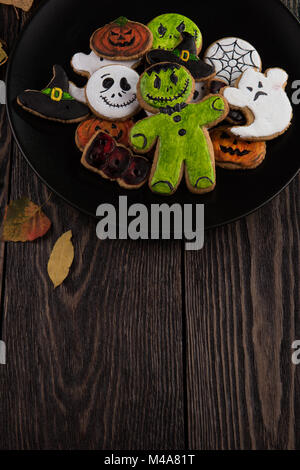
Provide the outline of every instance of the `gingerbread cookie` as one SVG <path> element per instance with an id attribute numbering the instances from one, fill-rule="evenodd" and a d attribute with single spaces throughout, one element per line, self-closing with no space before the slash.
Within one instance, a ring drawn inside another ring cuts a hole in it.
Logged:
<path id="1" fill-rule="evenodd" d="M 94 51 L 91 51 L 90 54 L 81 53 L 81 52 L 77 53 L 73 56 L 71 61 L 71 65 L 74 71 L 80 75 L 87 76 L 88 78 L 94 73 L 101 68 L 108 65 L 125 65 L 129 67 L 134 67 L 138 65 L 139 61 L 133 60 L 129 61 L 121 60 L 120 61 L 116 60 L 112 60 L 106 59 L 102 57 L 97 56 Z"/>
<path id="2" fill-rule="evenodd" d="M 136 189 L 141 187 L 146 181 L 149 175 L 150 165 L 147 159 L 143 157 L 133 155 L 129 149 L 121 145 L 117 145 L 114 139 L 108 134 L 99 131 L 90 141 L 86 146 L 81 159 L 81 163 L 88 169 L 111 181 L 117 181 L 120 186 L 129 189 Z"/>
<path id="3" fill-rule="evenodd" d="M 138 73 L 131 68 L 121 65 L 112 65 L 101 68 L 92 75 L 84 88 L 79 88 L 70 82 L 70 89 L 72 94 L 80 101 L 87 104 L 95 115 L 104 119 L 121 121 L 127 119 L 137 113 L 140 109 L 139 103 L 137 99 L 137 93 L 136 89 L 139 78 Z"/>
<path id="4" fill-rule="evenodd" d="M 284 133 L 290 125 L 293 113 L 291 104 L 285 90 L 288 78 L 287 72 L 279 68 L 268 69 L 264 74 L 257 71 L 251 68 L 246 70 L 237 83 L 235 87 L 227 87 L 222 90 L 223 95 L 228 101 L 231 106 L 243 110 L 246 116 L 248 125 L 234 127 L 229 130 L 233 135 L 246 140 L 261 140 L 259 141 L 271 140 Z"/>
<path id="5" fill-rule="evenodd" d="M 245 170 L 257 168 L 264 160 L 266 153 L 266 142 L 261 142 L 247 141 L 239 139 L 228 132 L 228 128 L 220 127 L 211 131 L 210 134 L 213 144 L 216 164 L 223 168 L 235 170 L 236 169 Z"/>
<path id="6" fill-rule="evenodd" d="M 128 61 L 141 58 L 151 47 L 153 38 L 151 32 L 148 27 L 140 23 L 128 20 L 128 19 L 122 16 L 116 20 L 100 28 L 94 32 L 90 40 L 90 46 L 97 56 L 113 60 L 124 60 Z"/>
<path id="7" fill-rule="evenodd" d="M 105 132 L 111 136 L 115 139 L 117 143 L 128 146 L 129 132 L 132 127 L 133 127 L 134 123 L 131 119 L 126 121 L 113 122 L 97 118 L 98 117 L 91 117 L 80 123 L 76 129 L 75 140 L 77 147 L 82 151 L 94 135 L 99 131 Z"/>
<path id="8" fill-rule="evenodd" d="M 53 77 L 49 84 L 42 91 L 30 90 L 26 90 L 17 97 L 17 102 L 21 107 L 29 112 L 45 119 L 67 123 L 75 123 L 81 121 L 87 117 L 90 112 L 88 107 L 84 104 L 78 101 L 70 94 L 68 78 L 63 68 L 58 65 L 54 65 L 53 70 Z"/>
<path id="9" fill-rule="evenodd" d="M 164 195 L 169 195 L 175 192 L 185 171 L 186 182 L 190 191 L 200 194 L 211 191 L 215 186 L 215 172 L 213 151 L 207 128 L 217 123 L 225 117 L 227 112 L 227 103 L 219 96 L 211 95 L 199 103 L 193 104 L 188 104 L 193 97 L 194 87 L 194 79 L 187 69 L 175 63 L 162 63 L 150 67 L 142 74 L 138 87 L 138 97 L 143 108 L 155 114 L 140 121 L 131 129 L 130 136 L 131 144 L 136 151 L 147 152 L 156 144 L 156 149 L 149 182 L 150 189 L 154 192 Z"/>
<path id="10" fill-rule="evenodd" d="M 188 32 L 195 38 L 197 53 L 200 52 L 202 45 L 202 35 L 200 30 L 194 22 L 188 18 L 180 14 L 171 13 L 169 14 L 163 14 L 153 19 L 148 25 L 153 35 L 153 41 L 152 48 L 155 49 L 173 50 L 177 47 L 181 40 L 181 36 L 183 32 Z"/>
<path id="11" fill-rule="evenodd" d="M 196 42 L 194 36 L 185 31 L 181 33 L 182 41 L 172 51 L 160 49 L 153 49 L 146 54 L 146 58 L 149 64 L 152 64 L 164 62 L 174 62 L 187 68 L 193 77 L 195 81 L 203 81 L 212 78 L 215 74 L 215 70 L 213 66 L 207 64 L 200 59 L 197 54 Z"/>
<path id="12" fill-rule="evenodd" d="M 225 84 L 233 86 L 238 78 L 249 68 L 254 68 L 261 70 L 262 63 L 259 55 L 255 48 L 247 41 L 233 37 L 228 37 L 219 40 L 209 46 L 204 55 L 204 61 L 214 67 L 216 71 L 216 78 L 225 81 Z"/>

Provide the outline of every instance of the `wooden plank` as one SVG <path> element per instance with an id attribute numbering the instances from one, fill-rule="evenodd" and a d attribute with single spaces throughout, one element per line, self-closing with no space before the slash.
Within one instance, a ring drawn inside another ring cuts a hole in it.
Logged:
<path id="1" fill-rule="evenodd" d="M 300 338 L 299 283 L 299 176 L 282 194 L 264 208 L 242 221 L 207 233 L 204 250 L 200 253 L 190 252 L 185 255 L 186 314 L 187 334 L 187 388 L 189 449 L 290 449 L 299 448 L 300 438 L 300 407 L 299 396 L 300 368 L 293 366 L 291 359 L 291 346 L 293 341 Z M 296 9 L 300 2 L 285 2 Z"/>
<path id="2" fill-rule="evenodd" d="M 187 333 L 187 385 L 189 440 L 189 447 L 193 449 L 241 449 L 294 448 L 299 438 L 295 433 L 295 426 L 300 420 L 299 404 L 295 402 L 299 388 L 300 369 L 291 364 L 291 344 L 299 335 L 299 216 L 299 180 L 293 183 L 283 194 L 263 209 L 242 221 L 208 233 L 202 253 L 187 253 L 185 266 Z"/>
<path id="3" fill-rule="evenodd" d="M 6 112 L 6 106 L 0 103 L 0 226 L 2 226 L 4 211 L 8 201 L 9 193 L 10 156 L 12 151 L 11 140 L 11 133 Z M 6 6 L 0 5 L 0 37 L 6 44 L 6 52 L 9 54 L 18 35 L 19 27 L 18 21 L 14 9 Z M 0 241 L 0 304 L 1 306 L 2 293 L 4 282 L 5 250 L 5 244 Z M 5 80 L 5 76 L 7 63 L 0 67 L 0 80 Z M 1 339 L 2 321 L 2 316 L 0 311 L 0 337 Z"/>
<path id="4" fill-rule="evenodd" d="M 180 242 L 171 243 L 118 241 L 114 242 L 96 240 L 95 221 L 84 216 L 54 196 L 44 210 L 53 222 L 53 227 L 46 237 L 33 243 L 7 245 L 6 286 L 4 300 L 4 338 L 7 344 L 7 366 L 0 369 L 0 449 L 184 449 L 183 380 L 182 345 L 181 247 Z M 46 272 L 47 261 L 54 243 L 63 232 L 70 229 L 74 232 L 75 260 L 69 277 L 62 286 L 54 290 Z M 48 199 L 49 193 L 26 164 L 14 146 L 11 188 L 11 199 L 26 195 L 38 204 Z"/>
<path id="5" fill-rule="evenodd" d="M 5 317 L 4 330 L 8 359 L 5 382 L 0 390 L 0 448 L 35 449 L 163 449 L 184 447 L 183 399 L 181 275 L 181 251 L 179 243 L 151 243 L 97 241 L 95 231 L 95 221 L 80 214 L 55 197 L 44 210 L 53 222 L 53 227 L 46 237 L 34 243 L 22 244 L 8 244 L 4 309 Z M 56 239 L 67 229 L 72 229 L 75 248 L 75 261 L 69 277 L 62 286 L 54 290 L 46 272 L 47 260 Z M 37 204 L 47 200 L 48 191 L 38 180 L 16 150 L 12 178 L 12 199 L 27 193 Z"/>

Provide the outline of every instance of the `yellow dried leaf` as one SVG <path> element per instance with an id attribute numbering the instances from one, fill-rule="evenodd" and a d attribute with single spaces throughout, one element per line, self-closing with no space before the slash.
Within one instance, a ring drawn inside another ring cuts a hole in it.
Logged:
<path id="1" fill-rule="evenodd" d="M 3 43 L 1 39 L 0 40 L 0 66 L 4 64 L 8 59 L 7 53 L 6 53 L 4 44 Z"/>
<path id="2" fill-rule="evenodd" d="M 56 242 L 53 248 L 49 259 L 47 268 L 49 276 L 55 288 L 62 284 L 68 275 L 71 266 L 74 258 L 74 249 L 73 245 L 71 241 L 72 235 L 72 230 L 64 233 Z"/>
<path id="3" fill-rule="evenodd" d="M 0 0 L 0 4 L 1 3 L 9 5 L 12 5 L 19 8 L 23 9 L 25 11 L 29 11 L 32 5 L 34 0 Z"/>

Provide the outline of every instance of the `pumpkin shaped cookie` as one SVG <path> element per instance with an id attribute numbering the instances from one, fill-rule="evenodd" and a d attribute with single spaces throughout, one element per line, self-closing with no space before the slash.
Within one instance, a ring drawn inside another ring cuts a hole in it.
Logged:
<path id="1" fill-rule="evenodd" d="M 92 137 L 99 131 L 105 132 L 115 139 L 117 143 L 128 146 L 128 138 L 130 130 L 133 126 L 133 122 L 131 119 L 124 121 L 115 122 L 97 118 L 98 117 L 91 117 L 80 123 L 76 130 L 75 138 L 76 144 L 79 150 L 83 151 L 85 147 Z"/>
<path id="2" fill-rule="evenodd" d="M 261 141 L 258 142 L 241 140 L 229 133 L 228 128 L 220 127 L 211 131 L 210 134 L 214 149 L 216 165 L 228 169 L 253 169 L 259 166 L 265 158 L 266 152 L 266 143 Z"/>
<path id="3" fill-rule="evenodd" d="M 119 17 L 118 19 L 100 28 L 94 32 L 90 40 L 90 47 L 98 56 L 109 59 L 118 60 L 130 60 L 142 57 L 152 46 L 153 37 L 149 28 L 142 24 L 137 22 L 131 21 L 124 17 Z"/>

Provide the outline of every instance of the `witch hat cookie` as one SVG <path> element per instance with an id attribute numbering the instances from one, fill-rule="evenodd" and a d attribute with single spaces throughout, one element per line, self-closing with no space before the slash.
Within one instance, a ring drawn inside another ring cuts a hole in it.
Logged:
<path id="1" fill-rule="evenodd" d="M 40 91 L 34 90 L 26 90 L 19 95 L 17 99 L 18 104 L 24 109 L 31 113 L 46 119 L 66 123 L 80 122 L 90 114 L 89 108 L 84 104 L 78 101 L 69 94 L 69 80 L 63 68 L 59 65 L 53 65 L 53 77 L 47 87 Z"/>
<path id="2" fill-rule="evenodd" d="M 215 75 L 215 71 L 214 67 L 203 62 L 197 55 L 197 50 L 194 36 L 187 32 L 182 32 L 182 41 L 176 48 L 171 51 L 161 49 L 157 49 L 149 51 L 146 56 L 147 60 L 151 65 L 156 63 L 167 62 L 175 62 L 186 67 L 196 81 L 207 80 Z"/>

